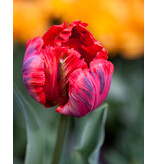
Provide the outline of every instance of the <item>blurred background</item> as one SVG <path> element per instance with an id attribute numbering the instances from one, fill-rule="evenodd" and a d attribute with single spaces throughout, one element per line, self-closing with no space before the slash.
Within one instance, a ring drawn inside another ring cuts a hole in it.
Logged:
<path id="1" fill-rule="evenodd" d="M 64 20 L 68 24 L 75 20 L 80 20 L 88 23 L 88 28 L 97 41 L 98 39 L 108 51 L 109 60 L 113 63 L 115 68 L 112 80 L 111 88 L 107 98 L 105 101 L 109 103 L 109 107 L 105 129 L 105 140 L 101 149 L 99 164 L 144 164 L 144 1 L 142 0 L 13 0 L 13 18 L 14 58 L 14 75 L 14 84 L 25 96 L 34 107 L 39 109 L 36 111 L 41 118 L 48 121 L 53 127 L 53 134 L 55 131 L 57 113 L 49 110 L 43 113 L 43 107 L 30 98 L 23 84 L 21 72 L 23 59 L 27 40 L 37 36 L 42 36 L 48 28 L 55 24 L 61 24 Z M 26 146 L 26 129 L 24 119 L 15 100 L 14 102 L 14 132 L 13 136 L 14 150 L 14 163 L 23 163 Z"/>

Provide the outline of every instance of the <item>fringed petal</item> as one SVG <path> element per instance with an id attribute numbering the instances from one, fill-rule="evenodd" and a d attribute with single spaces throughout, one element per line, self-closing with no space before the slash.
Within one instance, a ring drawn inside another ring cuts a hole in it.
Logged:
<path id="1" fill-rule="evenodd" d="M 44 44 L 43 48 L 44 47 L 48 45 L 53 46 L 57 44 L 59 44 L 63 46 L 66 46 L 70 48 L 74 48 L 76 50 L 81 54 L 81 58 L 84 58 L 87 63 L 89 64 L 96 56 L 96 55 L 100 53 L 103 57 L 103 59 L 108 59 L 107 52 L 100 42 L 96 40 L 95 39 L 91 33 L 86 28 L 87 24 L 80 21 L 73 21 L 67 28 L 65 22 L 60 25 L 55 25 L 50 28 L 43 36 Z"/>
<path id="2" fill-rule="evenodd" d="M 43 36 L 42 39 L 43 37 L 44 43 L 44 47 L 48 45 L 53 46 L 55 43 L 55 39 L 57 39 L 62 31 L 63 30 L 66 28 L 66 23 L 64 22 L 60 25 L 54 25 L 51 27 L 50 28 Z"/>
<path id="3" fill-rule="evenodd" d="M 68 28 L 69 28 L 73 31 L 71 31 L 71 36 L 70 36 L 68 41 L 61 44 L 67 46 L 71 48 L 73 48 L 78 51 L 81 55 L 81 57 L 85 59 L 85 60 L 88 64 L 92 61 L 95 56 L 96 58 L 97 53 L 102 53 L 103 55 L 103 59 L 108 59 L 107 52 L 103 46 L 101 45 L 99 41 L 95 40 L 95 39 L 91 33 L 86 29 L 87 24 L 80 21 L 75 21 L 70 24 Z"/>

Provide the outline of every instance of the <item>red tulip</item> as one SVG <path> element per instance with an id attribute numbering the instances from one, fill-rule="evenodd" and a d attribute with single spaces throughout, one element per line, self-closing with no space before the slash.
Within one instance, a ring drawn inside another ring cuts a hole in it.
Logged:
<path id="1" fill-rule="evenodd" d="M 42 104 L 46 107 L 51 107 L 59 104 L 56 111 L 62 114 L 78 117 L 81 117 L 94 110 L 103 102 L 107 95 L 110 87 L 111 81 L 112 76 L 114 68 L 113 64 L 107 60 L 107 52 L 100 42 L 95 40 L 91 33 L 86 29 L 87 24 L 80 21 L 75 21 L 68 26 L 64 23 L 60 25 L 55 25 L 50 28 L 42 37 L 36 37 L 32 40 L 28 40 L 22 70 L 24 83 L 30 95 L 37 101 Z"/>

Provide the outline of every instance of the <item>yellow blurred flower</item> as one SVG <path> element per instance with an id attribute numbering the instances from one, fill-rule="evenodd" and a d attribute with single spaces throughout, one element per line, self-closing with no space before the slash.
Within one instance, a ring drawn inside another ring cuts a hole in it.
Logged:
<path id="1" fill-rule="evenodd" d="M 110 55 L 113 54 L 121 53 L 124 57 L 129 58 L 136 58 L 142 56 L 144 51 L 144 0 L 53 0 L 53 6 L 56 15 L 56 13 L 62 17 L 62 19 L 68 22 L 71 22 L 75 20 L 81 20 L 88 23 L 88 29 L 92 32 L 96 39 L 101 41 L 104 46 L 110 53 Z"/>

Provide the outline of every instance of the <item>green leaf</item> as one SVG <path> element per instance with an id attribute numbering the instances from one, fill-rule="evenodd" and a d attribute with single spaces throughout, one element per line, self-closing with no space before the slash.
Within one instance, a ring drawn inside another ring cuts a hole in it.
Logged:
<path id="1" fill-rule="evenodd" d="M 62 151 L 64 152 L 61 163 L 64 164 L 64 163 L 71 164 L 69 163 L 80 164 L 98 164 L 99 162 L 100 149 L 104 141 L 104 128 L 106 120 L 108 104 L 102 104 L 100 107 L 89 114 L 81 118 L 74 118 L 70 117 L 68 120 L 68 126 L 67 135 L 65 141 L 66 141 L 64 150 Z"/>
<path id="2" fill-rule="evenodd" d="M 14 86 L 14 96 L 24 117 L 26 125 L 27 133 L 27 144 L 25 162 L 27 164 L 42 164 L 44 159 L 44 138 L 43 134 L 41 130 L 40 123 L 39 123 L 40 121 L 36 114 L 33 110 L 29 103 L 24 98 L 18 89 Z"/>

